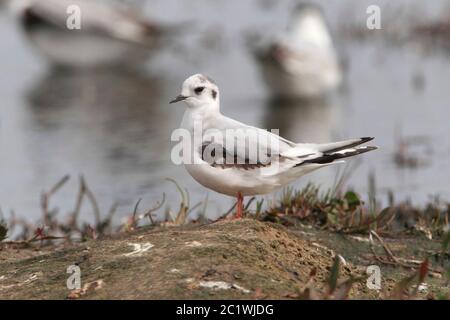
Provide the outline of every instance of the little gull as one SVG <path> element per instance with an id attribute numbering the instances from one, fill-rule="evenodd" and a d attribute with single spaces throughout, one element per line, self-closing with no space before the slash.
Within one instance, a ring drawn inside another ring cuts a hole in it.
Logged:
<path id="1" fill-rule="evenodd" d="M 300 4 L 293 12 L 290 22 L 286 31 L 275 38 L 269 45 L 254 51 L 261 67 L 262 75 L 268 87 L 276 97 L 284 99 L 315 98 L 329 93 L 338 87 L 342 79 L 341 70 L 329 30 L 321 9 L 315 5 L 309 4 Z"/>
<path id="2" fill-rule="evenodd" d="M 192 150 L 192 157 L 183 158 L 184 165 L 192 177 L 205 187 L 220 193 L 237 197 L 236 217 L 242 217 L 243 209 L 243 196 L 265 194 L 284 186 L 310 172 L 326 166 L 340 162 L 336 160 L 353 156 L 374 150 L 375 146 L 358 146 L 374 138 L 367 137 L 323 144 L 301 143 L 294 143 L 268 131 L 250 126 L 222 115 L 220 111 L 220 94 L 218 86 L 209 78 L 198 73 L 186 79 L 183 84 L 181 92 L 171 103 L 183 101 L 188 105 L 182 121 L 180 130 L 187 132 L 192 139 L 187 145 L 191 147 L 182 148 L 183 157 Z M 200 128 L 200 139 L 195 137 Z"/>

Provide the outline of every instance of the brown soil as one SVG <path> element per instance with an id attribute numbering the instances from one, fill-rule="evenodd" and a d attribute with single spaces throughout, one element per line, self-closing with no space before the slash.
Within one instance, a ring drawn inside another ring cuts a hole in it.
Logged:
<path id="1" fill-rule="evenodd" d="M 370 263 L 363 260 L 363 253 L 370 253 L 365 243 L 346 237 L 343 241 L 342 236 L 309 229 L 305 231 L 298 229 L 292 231 L 280 225 L 260 222 L 252 219 L 224 221 L 205 226 L 193 225 L 174 227 L 145 228 L 138 231 L 100 240 L 48 248 L 42 251 L 30 248 L 22 249 L 4 246 L 0 251 L 0 299 L 64 299 L 68 297 L 89 299 L 287 299 L 305 287 L 312 269 L 316 267 L 315 287 L 323 288 L 336 252 L 342 254 L 347 262 L 341 269 L 340 279 L 345 280 L 351 275 L 355 277 L 365 276 L 366 265 Z M 81 283 L 87 291 L 70 291 L 65 283 L 70 275 L 66 271 L 69 265 L 78 265 L 81 270 Z M 380 293 L 366 288 L 365 282 L 355 283 L 350 293 L 350 298 L 377 298 Z M 383 281 L 390 287 L 394 278 L 390 276 Z"/>

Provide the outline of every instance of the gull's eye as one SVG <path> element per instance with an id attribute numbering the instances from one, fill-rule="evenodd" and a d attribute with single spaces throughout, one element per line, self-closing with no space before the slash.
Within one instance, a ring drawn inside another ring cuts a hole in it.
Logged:
<path id="1" fill-rule="evenodd" d="M 204 87 L 198 87 L 194 89 L 194 92 L 197 94 L 203 93 L 201 92 L 206 88 Z"/>

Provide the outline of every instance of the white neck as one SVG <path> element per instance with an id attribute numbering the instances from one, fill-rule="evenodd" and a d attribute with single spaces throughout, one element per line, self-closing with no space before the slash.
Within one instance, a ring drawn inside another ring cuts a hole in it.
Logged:
<path id="1" fill-rule="evenodd" d="M 220 112 L 220 101 L 218 96 L 215 101 L 211 102 L 211 101 L 200 103 L 198 101 L 194 104 L 187 102 L 188 108 L 191 112 L 200 114 L 204 114 L 206 115 L 210 113 L 215 113 Z"/>
<path id="2" fill-rule="evenodd" d="M 207 122 L 209 117 L 216 117 L 220 112 L 220 104 L 218 100 L 212 105 L 210 103 L 202 105 L 197 105 L 194 107 L 189 106 L 186 110 L 180 127 L 190 130 L 194 125 L 194 121 L 198 121 Z"/>

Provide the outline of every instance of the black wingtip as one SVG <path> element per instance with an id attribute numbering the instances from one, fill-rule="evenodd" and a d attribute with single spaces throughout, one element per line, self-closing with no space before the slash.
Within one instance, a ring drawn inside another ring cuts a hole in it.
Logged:
<path id="1" fill-rule="evenodd" d="M 361 137 L 360 139 L 363 143 L 371 141 L 375 138 L 373 137 Z"/>

